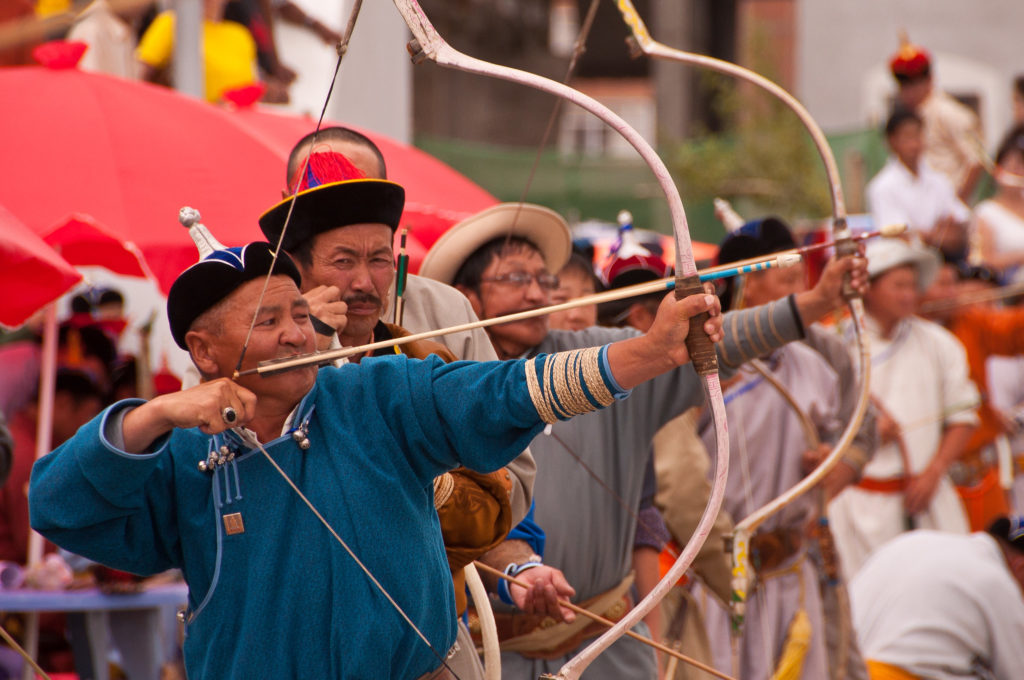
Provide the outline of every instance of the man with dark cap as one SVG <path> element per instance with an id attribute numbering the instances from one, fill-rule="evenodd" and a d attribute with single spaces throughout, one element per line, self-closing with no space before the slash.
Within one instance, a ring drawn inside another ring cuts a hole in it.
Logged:
<path id="1" fill-rule="evenodd" d="M 1021 677 L 1024 657 L 1024 525 L 1021 517 L 1000 517 L 986 531 L 960 535 L 928 530 L 908 532 L 880 547 L 851 582 L 851 604 L 856 631 L 873 680 L 959 680 L 963 678 L 1010 680 Z"/>
<path id="2" fill-rule="evenodd" d="M 828 600 L 842 587 L 835 553 L 818 555 L 832 546 L 829 539 L 818 541 L 808 528 L 820 530 L 826 501 L 856 479 L 875 442 L 875 424 L 871 413 L 863 421 L 854 443 L 822 483 L 822 488 L 810 491 L 764 522 L 750 539 L 750 553 L 757 575 L 745 606 L 742 636 L 734 632 L 727 600 L 706 607 L 705 615 L 718 669 L 728 670 L 738 652 L 740 677 L 768 677 L 787 664 L 800 670 L 794 677 L 811 679 L 831 677 L 841 654 L 849 661 L 840 670 L 850 678 L 864 678 L 865 670 L 855 648 L 829 640 Z M 806 340 L 789 344 L 746 363 L 724 392 L 730 424 L 730 449 L 733 453 L 724 508 L 737 523 L 796 484 L 831 450 L 844 424 L 852 418 L 858 393 L 856 375 L 846 344 L 834 333 L 812 324 L 805 328 Z M 721 296 L 723 307 L 731 310 L 759 306 L 806 289 L 806 269 L 799 265 L 748 274 L 725 281 Z M 788 224 L 775 216 L 748 222 L 723 240 L 716 262 L 722 265 L 792 249 L 797 245 Z M 786 653 L 789 640 L 798 639 L 803 620 L 810 626 L 810 641 L 799 660 Z M 706 445 L 713 443 L 714 434 L 706 417 L 700 427 Z M 837 607 L 831 614 L 840 617 L 843 611 Z M 818 588 L 831 580 L 829 591 Z M 849 619 L 839 624 L 851 629 Z"/>
<path id="3" fill-rule="evenodd" d="M 167 298 L 172 337 L 189 352 L 204 381 L 199 386 L 149 401 L 119 401 L 81 429 L 69 442 L 36 463 L 29 504 L 34 528 L 63 547 L 116 568 L 146 574 L 181 567 L 190 590 L 186 621 L 185 661 L 190 677 L 233 678 L 450 678 L 445 661 L 455 640 L 454 600 L 434 505 L 433 479 L 457 464 L 490 471 L 512 459 L 559 412 L 577 414 L 607 405 L 640 382 L 689 360 L 683 342 L 691 316 L 709 310 L 714 318 L 702 327 L 715 342 L 721 337 L 716 301 L 705 295 L 666 300 L 657 324 L 646 336 L 610 346 L 504 363 L 417 361 L 394 355 L 319 371 L 314 364 L 269 376 L 237 375 L 267 360 L 311 352 L 315 344 L 307 304 L 299 292 L 300 272 L 286 255 L 274 259 L 269 243 L 213 251 L 177 279 Z M 358 180 L 349 184 L 362 223 L 388 225 L 402 188 L 387 182 Z M 542 378 L 548 370 L 565 377 L 552 384 Z"/>

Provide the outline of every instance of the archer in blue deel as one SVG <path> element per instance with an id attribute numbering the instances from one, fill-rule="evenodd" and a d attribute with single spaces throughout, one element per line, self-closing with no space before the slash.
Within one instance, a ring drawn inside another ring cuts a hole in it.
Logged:
<path id="1" fill-rule="evenodd" d="M 245 372 L 262 361 L 309 354 L 314 350 L 314 333 L 294 262 L 265 242 L 227 250 L 204 235 L 204 258 L 181 274 L 167 296 L 172 336 L 190 355 L 203 380 L 196 387 L 148 400 L 117 401 L 35 466 L 29 491 L 32 526 L 56 544 L 111 567 L 145 575 L 179 567 L 189 587 L 184 658 L 191 678 L 452 678 L 448 662 L 456 637 L 455 599 L 434 504 L 434 478 L 459 465 L 485 472 L 499 468 L 518 455 L 547 424 L 603 408 L 640 383 L 689 360 L 684 343 L 690 317 L 710 310 L 704 329 L 717 341 L 721 329 L 716 300 L 704 294 L 666 301 L 651 332 L 619 343 L 504 362 L 446 364 L 435 356 L 422 361 L 394 354 L 318 370 L 315 354 L 302 366 L 265 377 Z"/>

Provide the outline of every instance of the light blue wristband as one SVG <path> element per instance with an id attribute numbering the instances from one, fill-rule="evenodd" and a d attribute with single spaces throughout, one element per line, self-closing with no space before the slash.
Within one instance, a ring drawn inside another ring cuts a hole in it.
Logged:
<path id="1" fill-rule="evenodd" d="M 529 561 L 521 564 L 511 563 L 506 567 L 503 573 L 507 576 L 514 577 L 531 568 L 542 566 L 543 563 L 539 561 Z M 508 586 L 509 582 L 505 579 L 499 579 L 497 590 L 498 597 L 504 603 L 511 606 L 516 606 L 510 594 Z"/>

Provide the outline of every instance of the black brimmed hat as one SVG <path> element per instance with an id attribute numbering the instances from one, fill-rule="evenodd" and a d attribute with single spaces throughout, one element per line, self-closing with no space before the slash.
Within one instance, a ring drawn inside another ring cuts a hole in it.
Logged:
<path id="1" fill-rule="evenodd" d="M 277 244 L 287 220 L 287 228 L 282 248 L 290 252 L 316 235 L 340 227 L 357 224 L 385 224 L 393 230 L 397 229 L 404 209 L 405 192 L 402 186 L 387 180 L 366 178 L 344 155 L 334 152 L 313 152 L 300 171 L 302 175 L 297 184 L 297 192 L 267 210 L 259 219 L 260 228 L 271 243 Z"/>
<path id="2" fill-rule="evenodd" d="M 179 347 L 187 350 L 185 336 L 196 319 L 248 281 L 268 275 L 272 267 L 274 274 L 286 275 L 293 279 L 297 286 L 301 286 L 301 276 L 295 264 L 287 254 L 283 253 L 275 261 L 271 244 L 264 242 L 255 242 L 246 246 L 214 250 L 199 262 L 185 270 L 175 281 L 168 294 L 167 310 L 172 336 Z"/>

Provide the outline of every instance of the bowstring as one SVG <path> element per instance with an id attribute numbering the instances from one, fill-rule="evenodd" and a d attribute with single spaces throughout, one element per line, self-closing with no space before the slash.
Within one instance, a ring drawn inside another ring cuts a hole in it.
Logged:
<path id="1" fill-rule="evenodd" d="M 395 600 L 380 582 L 314 505 L 273 458 L 258 439 L 239 427 L 233 429 L 244 441 L 256 446 L 277 472 L 336 540 L 356 564 L 401 617 L 427 646 L 440 663 L 458 680 L 461 680 L 445 659 L 410 617 Z"/>
<path id="2" fill-rule="evenodd" d="M 446 658 L 441 655 L 425 635 L 326 519 L 270 455 L 257 438 L 248 436 L 241 429 L 235 429 L 238 434 L 255 445 L 274 468 L 341 546 L 401 617 L 424 643 L 435 657 L 456 680 L 461 679 L 449 665 Z M 342 38 L 336 46 L 337 57 L 330 85 L 318 118 L 311 142 L 304 157 L 299 176 L 305 176 L 330 101 L 336 84 L 342 61 L 347 51 L 363 1 L 355 0 Z M 262 287 L 235 370 L 236 375 L 240 372 L 263 300 L 282 248 L 283 241 L 292 217 L 299 190 L 298 182 L 292 190 L 292 201 L 289 206 L 281 232 L 273 249 L 271 265 Z"/>
<path id="3" fill-rule="evenodd" d="M 356 0 L 351 11 L 344 35 L 336 46 L 337 58 L 329 88 L 318 118 L 311 142 L 308 147 L 301 168 L 300 177 L 305 175 L 330 101 L 336 84 L 342 61 L 346 53 L 363 0 Z M 284 238 L 291 221 L 299 190 L 300 182 L 291 191 L 292 200 L 289 206 L 281 232 L 272 251 L 272 259 L 270 268 L 265 278 L 235 369 L 236 376 L 240 373 L 250 340 L 271 278 L 275 272 L 275 266 L 280 254 Z"/>
<path id="4" fill-rule="evenodd" d="M 544 150 L 550 140 L 553 128 L 564 101 L 562 97 L 557 97 L 547 121 L 545 130 L 539 143 L 526 181 L 517 204 L 517 208 L 506 236 L 506 245 L 511 238 L 512 231 L 516 226 L 537 171 Z M 573 50 L 564 76 L 561 83 L 567 86 L 575 70 L 579 59 L 586 50 L 586 43 L 595 19 L 600 0 L 592 0 L 573 46 Z"/>

